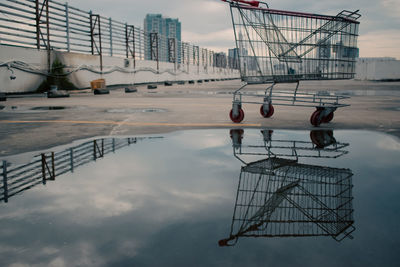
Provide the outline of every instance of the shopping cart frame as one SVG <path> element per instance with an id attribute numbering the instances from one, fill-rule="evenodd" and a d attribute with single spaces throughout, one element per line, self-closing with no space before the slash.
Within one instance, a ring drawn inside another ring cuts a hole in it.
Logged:
<path id="1" fill-rule="evenodd" d="M 350 106 L 341 102 L 349 96 L 299 92 L 300 81 L 311 80 L 329 80 L 350 79 L 354 78 L 355 70 L 355 59 L 358 53 L 358 49 L 356 45 L 360 15 L 357 10 L 353 12 L 344 10 L 337 15 L 332 16 L 270 9 L 267 3 L 256 1 L 234 0 L 221 0 L 229 3 L 235 39 L 238 65 L 243 85 L 233 93 L 232 108 L 229 115 L 233 122 L 240 123 L 244 118 L 243 104 L 259 104 L 261 117 L 270 118 L 274 113 L 274 105 L 312 107 L 316 108 L 310 118 L 310 123 L 315 126 L 332 121 L 335 112 L 338 108 Z M 248 84 L 268 84 L 264 94 L 243 93 L 242 91 Z M 274 87 L 280 83 L 296 83 L 295 91 L 283 91 L 275 92 Z M 295 21 L 302 19 L 311 23 L 311 27 L 293 27 L 293 21 L 289 28 L 289 20 Z M 246 97 L 261 98 L 264 101 L 244 101 Z M 286 18 L 285 26 L 279 26 L 279 22 Z M 275 66 L 281 68 L 281 70 L 275 70 Z M 312 23 L 318 25 L 314 29 Z"/>
<path id="2" fill-rule="evenodd" d="M 310 134 L 312 143 L 302 140 L 285 140 L 272 138 L 272 131 L 265 130 L 261 131 L 264 144 L 250 144 L 242 145 L 243 131 L 238 128 L 230 132 L 234 156 L 244 164 L 241 168 L 229 237 L 218 241 L 220 246 L 234 246 L 241 237 L 304 237 L 329 236 L 339 242 L 347 238 L 353 239 L 352 234 L 355 230 L 353 214 L 352 178 L 353 174 L 350 169 L 346 169 L 300 163 L 298 159 L 303 157 L 324 158 L 337 158 L 347 154 L 346 147 L 350 144 L 337 142 L 332 134 L 322 135 L 328 139 L 322 147 L 320 141 L 314 143 L 316 137 L 312 130 Z M 263 156 L 255 161 L 247 162 L 238 156 L 252 155 Z M 243 152 L 242 148 L 250 151 L 265 146 L 265 153 L 254 152 Z M 278 151 L 283 148 L 298 151 L 291 154 L 282 154 Z M 314 150 L 319 152 L 313 155 L 303 152 Z M 321 150 L 325 151 L 324 156 L 320 154 Z"/>

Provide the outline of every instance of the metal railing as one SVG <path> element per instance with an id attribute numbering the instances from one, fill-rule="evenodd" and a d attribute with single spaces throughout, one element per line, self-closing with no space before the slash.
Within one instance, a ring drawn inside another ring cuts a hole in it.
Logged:
<path id="1" fill-rule="evenodd" d="M 150 60 L 175 63 L 177 65 L 201 65 L 205 67 L 228 67 L 230 60 L 223 54 L 182 41 L 155 33 L 146 32 L 138 27 L 96 14 L 89 12 L 52 0 L 2 0 L 0 4 L 0 44 L 41 49 L 63 51 L 106 56 L 115 56 L 133 59 L 134 68 L 137 60 Z"/>
<path id="2" fill-rule="evenodd" d="M 0 201 L 8 202 L 9 199 L 14 196 L 41 184 L 45 185 L 48 180 L 55 180 L 55 178 L 68 172 L 73 172 L 78 167 L 99 159 L 110 153 L 113 153 L 119 149 L 136 143 L 141 140 L 154 138 L 153 136 L 148 138 L 106 138 L 89 141 L 73 147 L 71 147 L 59 152 L 42 153 L 34 157 L 30 163 L 15 166 L 4 160 L 0 164 Z"/>

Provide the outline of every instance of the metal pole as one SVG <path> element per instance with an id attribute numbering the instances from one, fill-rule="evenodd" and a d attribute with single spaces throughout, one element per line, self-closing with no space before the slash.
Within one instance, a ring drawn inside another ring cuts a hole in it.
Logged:
<path id="1" fill-rule="evenodd" d="M 68 3 L 65 3 L 65 11 L 66 27 L 66 31 L 67 47 L 67 52 L 70 52 L 70 36 L 69 19 L 69 12 Z"/>
<path id="2" fill-rule="evenodd" d="M 133 67 L 135 70 L 136 66 L 136 55 L 135 40 L 135 28 L 136 27 L 132 26 L 132 30 L 133 46 Z"/>
<path id="3" fill-rule="evenodd" d="M 91 41 L 91 52 L 93 56 L 94 54 L 94 43 L 93 28 L 92 12 L 93 11 L 89 11 L 90 21 L 90 25 Z"/>
<path id="4" fill-rule="evenodd" d="M 109 31 L 110 37 L 109 35 L 110 45 L 110 56 L 113 56 L 113 51 L 112 36 L 112 20 L 110 16 L 109 21 Z"/>
<path id="5" fill-rule="evenodd" d="M 55 180 L 55 162 L 54 153 L 53 151 L 51 156 L 52 162 L 52 180 Z"/>
<path id="6" fill-rule="evenodd" d="M 99 30 L 98 28 L 99 39 L 100 59 L 100 69 L 102 73 L 103 70 L 103 65 L 102 48 L 101 31 L 100 15 L 98 15 L 98 26 Z"/>
<path id="7" fill-rule="evenodd" d="M 7 175 L 7 161 L 5 160 L 3 160 L 3 188 L 4 198 L 4 202 L 8 203 L 8 192 Z"/>
<path id="8" fill-rule="evenodd" d="M 199 46 L 196 46 L 197 54 L 197 72 L 199 75 L 200 65 L 200 50 Z"/>
<path id="9" fill-rule="evenodd" d="M 74 158 L 73 152 L 73 148 L 70 148 L 70 164 L 71 168 L 70 169 L 73 174 L 74 171 L 74 162 L 73 158 Z"/>
<path id="10" fill-rule="evenodd" d="M 40 22 L 39 5 L 39 0 L 36 0 L 35 3 L 36 8 L 35 12 L 36 18 L 36 37 L 37 49 L 40 49 Z"/>
<path id="11" fill-rule="evenodd" d="M 50 74 L 51 66 L 51 60 L 50 43 L 50 37 L 49 20 L 49 9 L 48 5 L 49 1 L 47 0 L 45 0 L 46 4 L 46 20 L 47 44 L 47 55 L 48 71 Z"/>
<path id="12" fill-rule="evenodd" d="M 159 41 L 158 34 L 156 34 L 156 46 L 157 62 L 157 71 L 159 71 Z"/>
<path id="13" fill-rule="evenodd" d="M 95 139 L 93 142 L 93 158 L 95 162 L 97 157 L 96 149 L 96 146 L 97 144 Z"/>
<path id="14" fill-rule="evenodd" d="M 127 60 L 129 57 L 129 45 L 128 36 L 129 38 L 128 31 L 128 26 L 126 22 L 125 25 L 125 40 L 126 56 Z"/>
<path id="15" fill-rule="evenodd" d="M 42 183 L 45 184 L 46 184 L 46 168 L 45 170 L 46 159 L 45 154 L 41 154 L 42 171 Z"/>

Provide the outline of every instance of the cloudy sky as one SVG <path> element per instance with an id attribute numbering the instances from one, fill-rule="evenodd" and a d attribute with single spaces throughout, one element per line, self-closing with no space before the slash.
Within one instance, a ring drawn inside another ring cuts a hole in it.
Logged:
<path id="1" fill-rule="evenodd" d="M 159 13 L 169 17 L 178 18 L 182 23 L 182 40 L 218 51 L 224 51 L 235 46 L 228 4 L 217 0 L 111 0 L 99 0 L 95 1 L 83 0 L 68 0 L 69 5 L 85 10 L 91 10 L 102 15 L 143 28 L 143 19 L 147 13 Z M 270 8 L 334 15 L 343 10 L 359 10 L 362 15 L 360 28 L 359 45 L 361 57 L 382 57 L 386 56 L 400 58 L 400 0 L 317 0 L 272 0 L 268 1 Z"/>

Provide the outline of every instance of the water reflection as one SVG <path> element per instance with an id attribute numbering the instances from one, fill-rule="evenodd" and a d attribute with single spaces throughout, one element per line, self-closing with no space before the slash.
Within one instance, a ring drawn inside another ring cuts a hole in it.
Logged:
<path id="1" fill-rule="evenodd" d="M 273 131 L 262 130 L 263 139 L 261 144 L 243 144 L 244 130 L 231 130 L 230 135 L 232 140 L 234 156 L 243 163 L 239 179 L 233 216 L 229 237 L 219 241 L 219 246 L 234 246 L 240 237 L 288 237 L 329 236 L 338 241 L 348 238 L 352 238 L 351 234 L 355 229 L 353 215 L 352 178 L 353 174 L 350 169 L 334 168 L 326 166 L 309 165 L 300 162 L 300 158 L 337 158 L 348 153 L 346 149 L 349 144 L 337 142 L 332 131 L 311 131 L 310 136 L 311 141 L 273 139 Z"/>
<path id="2" fill-rule="evenodd" d="M 2 181 L 0 188 L 0 201 L 8 202 L 9 199 L 14 196 L 41 184 L 45 185 L 49 180 L 54 181 L 56 177 L 64 174 L 68 172 L 73 172 L 78 167 L 101 158 L 110 153 L 114 153 L 121 148 L 134 144 L 144 139 L 152 139 L 160 137 L 138 137 L 132 138 L 105 138 L 89 141 L 73 147 L 71 147 L 59 152 L 42 153 L 34 157 L 31 162 L 23 165 L 15 166 L 4 160 L 0 166 Z"/>

